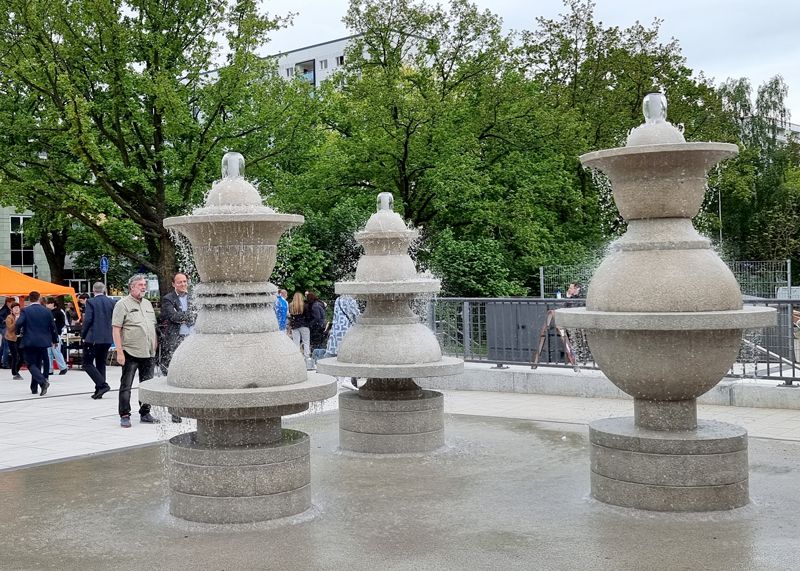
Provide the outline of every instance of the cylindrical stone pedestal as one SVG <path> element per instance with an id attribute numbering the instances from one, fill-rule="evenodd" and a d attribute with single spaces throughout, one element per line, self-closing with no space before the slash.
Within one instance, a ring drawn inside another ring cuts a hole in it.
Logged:
<path id="1" fill-rule="evenodd" d="M 281 439 L 275 443 L 258 446 L 234 447 L 210 447 L 197 443 L 196 433 L 182 434 L 170 439 L 168 447 L 168 476 L 170 491 L 170 513 L 185 520 L 207 523 L 248 523 L 290 516 L 301 513 L 311 507 L 309 436 L 299 431 L 283 429 Z"/>
<path id="2" fill-rule="evenodd" d="M 422 390 L 419 399 L 396 399 L 382 400 L 361 398 L 357 392 L 340 393 L 339 398 L 339 441 L 341 449 L 355 452 L 383 454 L 429 452 L 444 446 L 443 394 L 428 390 Z"/>
<path id="3" fill-rule="evenodd" d="M 594 498 L 613 505 L 656 511 L 681 512 L 699 512 L 729 510 L 746 505 L 749 501 L 747 435 L 745 428 L 726 423 L 700 420 L 695 430 L 662 431 L 636 427 L 632 417 L 600 419 L 590 424 L 591 491 Z"/>

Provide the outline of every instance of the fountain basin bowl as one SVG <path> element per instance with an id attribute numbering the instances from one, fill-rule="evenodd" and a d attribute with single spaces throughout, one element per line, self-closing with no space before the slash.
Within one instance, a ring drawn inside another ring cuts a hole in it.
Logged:
<path id="1" fill-rule="evenodd" d="M 722 160 L 738 154 L 738 146 L 727 143 L 668 143 L 625 147 L 591 152 L 578 157 L 585 167 L 599 169 L 607 175 L 612 185 L 614 199 L 621 215 L 627 220 L 661 218 L 692 218 L 699 212 L 704 196 L 707 170 Z"/>
<path id="2" fill-rule="evenodd" d="M 348 377 L 386 379 L 397 379 L 420 378 L 454 375 L 463 373 L 463 361 L 459 359 L 450 357 L 442 357 L 439 361 L 424 363 L 386 365 L 351 363 L 339 361 L 338 358 L 328 358 L 317 361 L 317 371 L 326 375 Z"/>
<path id="3" fill-rule="evenodd" d="M 177 387 L 170 385 L 164 377 L 148 381 L 139 387 L 139 397 L 141 401 L 154 405 L 180 409 L 240 409 L 271 408 L 320 401 L 334 396 L 337 392 L 337 384 L 335 380 L 314 378 L 290 385 L 239 389 L 202 389 Z"/>
<path id="4" fill-rule="evenodd" d="M 276 257 L 276 245 L 281 235 L 290 228 L 303 223 L 304 218 L 299 215 L 278 214 L 269 212 L 204 214 L 168 218 L 164 220 L 164 227 L 181 233 L 190 241 L 201 282 L 210 283 L 222 281 L 267 282 L 275 265 Z"/>
<path id="5" fill-rule="evenodd" d="M 591 351 L 600 368 L 615 385 L 634 398 L 661 401 L 678 401 L 696 398 L 714 387 L 729 369 L 740 349 L 742 329 L 776 325 L 776 312 L 774 308 L 747 306 L 740 310 L 701 312 L 663 312 L 657 313 L 592 311 L 582 307 L 556 310 L 556 320 L 559 327 L 585 328 Z"/>
<path id="6" fill-rule="evenodd" d="M 335 293 L 362 297 L 380 297 L 391 298 L 399 296 L 408 296 L 419 294 L 437 293 L 441 288 L 440 281 L 435 279 L 419 278 L 400 281 L 359 281 L 339 282 L 335 283 Z"/>

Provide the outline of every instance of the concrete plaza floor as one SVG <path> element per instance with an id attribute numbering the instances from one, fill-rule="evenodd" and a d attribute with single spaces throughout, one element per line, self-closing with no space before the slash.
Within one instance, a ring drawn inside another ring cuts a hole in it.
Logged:
<path id="1" fill-rule="evenodd" d="M 586 422 L 596 418 L 631 415 L 632 403 L 624 400 L 446 390 L 446 448 L 431 454 L 378 457 L 338 451 L 336 399 L 331 399 L 313 413 L 287 418 L 285 425 L 311 434 L 313 511 L 288 521 L 242 526 L 204 526 L 175 520 L 168 513 L 162 445 L 151 445 L 170 435 L 191 428 L 191 423 L 142 425 L 134 413 L 133 429 L 119 428 L 115 391 L 98 401 L 91 400 L 92 384 L 82 371 L 55 378 L 47 397 L 30 396 L 27 381 L 0 380 L 0 517 L 0 569 L 118 569 L 125 566 L 177 569 L 410 569 L 585 569 L 602 570 L 665 569 L 775 570 L 796 568 L 800 559 L 797 531 L 800 496 L 795 492 L 800 464 L 800 411 L 701 405 L 699 416 L 742 424 L 750 431 L 751 505 L 737 510 L 704 514 L 657 514 L 607 506 L 589 498 L 589 466 Z M 119 369 L 110 369 L 111 385 L 117 388 Z"/>
<path id="2" fill-rule="evenodd" d="M 136 403 L 138 380 L 132 393 L 132 429 L 120 429 L 117 408 L 120 367 L 108 367 L 108 380 L 113 389 L 100 400 L 92 400 L 93 385 L 86 373 L 80 370 L 72 370 L 64 376 L 51 376 L 51 388 L 45 397 L 33 396 L 29 390 L 29 373 L 22 371 L 23 381 L 13 381 L 8 370 L 0 370 L 0 469 L 16 468 L 136 446 L 155 443 L 177 433 L 194 430 L 194 423 L 188 419 L 178 426 L 169 422 L 159 425 L 139 424 Z M 607 417 L 632 415 L 632 403 L 621 399 L 572 397 L 530 394 L 445 390 L 445 413 L 573 423 L 584 426 L 593 420 Z M 743 425 L 752 437 L 800 441 L 800 414 L 799 410 L 699 405 L 699 417 Z M 336 410 L 338 404 L 336 399 L 330 399 L 313 410 L 320 411 Z M 162 420 L 169 420 L 164 412 L 160 410 Z"/>

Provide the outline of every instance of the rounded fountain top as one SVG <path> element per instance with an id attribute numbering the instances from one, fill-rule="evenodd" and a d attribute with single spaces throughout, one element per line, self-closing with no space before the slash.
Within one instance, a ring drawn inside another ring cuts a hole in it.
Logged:
<path id="1" fill-rule="evenodd" d="M 377 211 L 370 217 L 362 231 L 356 232 L 355 239 L 364 247 L 365 253 L 359 260 L 354 281 L 336 283 L 336 293 L 363 296 L 373 295 L 380 296 L 408 295 L 439 292 L 440 281 L 418 274 L 415 265 L 408 252 L 409 245 L 419 235 L 415 229 L 409 229 L 400 215 L 393 210 L 394 200 L 391 193 L 383 192 L 377 196 Z"/>
<path id="2" fill-rule="evenodd" d="M 707 171 L 717 163 L 738 153 L 738 148 L 735 144 L 723 143 L 686 142 L 680 129 L 666 121 L 667 102 L 661 93 L 651 93 L 644 98 L 643 105 L 645 123 L 631 131 L 625 147 L 590 152 L 579 157 L 584 166 L 602 171 L 609 178 L 613 191 L 614 200 L 621 215 L 628 221 L 644 219 L 669 218 L 692 218 L 699 212 L 705 193 Z"/>
<path id="3" fill-rule="evenodd" d="M 667 114 L 667 101 L 663 93 L 651 93 L 645 96 L 642 106 L 645 119 L 645 123 L 633 129 L 627 138 L 626 147 L 661 144 L 686 143 L 682 130 L 666 120 Z"/>
<path id="4" fill-rule="evenodd" d="M 206 198 L 205 204 L 192 213 L 196 215 L 223 214 L 270 214 L 275 213 L 273 209 L 263 205 L 261 196 L 256 188 L 244 178 L 245 170 L 245 163 L 244 158 L 239 152 L 227 152 L 222 159 L 222 178 L 213 185 Z"/>
<path id="5" fill-rule="evenodd" d="M 273 209 L 263 204 L 258 190 L 244 178 L 245 164 L 243 156 L 236 152 L 227 152 L 222 159 L 222 179 L 214 183 L 208 194 L 204 205 L 194 210 L 190 215 L 164 219 L 163 226 L 186 236 L 192 245 L 196 266 L 203 284 L 237 281 L 267 283 L 276 262 L 276 245 L 280 237 L 286 230 L 303 222 L 303 216 L 276 213 Z"/>
<path id="6" fill-rule="evenodd" d="M 400 235 L 406 235 L 408 238 L 406 244 L 416 237 L 417 232 L 408 228 L 400 215 L 394 211 L 394 202 L 393 195 L 388 192 L 381 192 L 377 198 L 377 210 L 369 219 L 361 232 L 356 233 L 356 239 L 363 244 L 363 240 L 378 239 L 382 238 L 387 239 L 391 236 Z"/>

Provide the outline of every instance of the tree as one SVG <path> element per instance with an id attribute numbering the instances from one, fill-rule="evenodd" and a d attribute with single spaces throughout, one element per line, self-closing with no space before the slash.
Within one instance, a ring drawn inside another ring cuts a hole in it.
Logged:
<path id="1" fill-rule="evenodd" d="M 54 210 L 70 215 L 102 238 L 112 249 L 159 276 L 162 290 L 167 290 L 176 267 L 175 248 L 162 222 L 166 217 L 181 213 L 197 202 L 218 173 L 221 153 L 234 144 L 266 178 L 280 167 L 280 158 L 304 141 L 309 89 L 298 82 L 288 83 L 277 78 L 271 61 L 258 58 L 254 52 L 284 20 L 261 14 L 253 0 L 7 0 L 7 17 L 0 24 L 0 103 L 3 201 L 36 211 Z M 145 248 L 133 247 L 107 230 L 110 221 L 131 220 Z"/>
<path id="2" fill-rule="evenodd" d="M 665 93 L 669 102 L 668 120 L 684 126 L 687 140 L 733 141 L 736 137 L 729 128 L 728 115 L 723 108 L 721 98 L 710 81 L 701 74 L 695 77 L 686 63 L 677 40 L 673 39 L 666 43 L 659 42 L 660 20 L 656 19 L 647 27 L 638 22 L 624 29 L 603 26 L 594 16 L 594 3 L 590 0 L 565 0 L 566 13 L 555 19 L 538 18 L 534 30 L 522 32 L 520 65 L 542 84 L 546 93 L 545 104 L 557 114 L 574 117 L 572 128 L 577 128 L 585 142 L 582 152 L 624 145 L 629 130 L 643 123 L 642 100 L 647 93 L 658 91 Z M 608 188 L 599 187 L 583 168 L 575 162 L 577 191 L 586 201 L 599 201 L 605 239 L 609 240 L 624 230 L 624 224 L 615 207 Z"/>
<path id="3" fill-rule="evenodd" d="M 722 227 L 726 250 L 731 257 L 742 259 L 800 258 L 798 246 L 798 211 L 799 203 L 797 172 L 800 165 L 797 143 L 780 137 L 790 118 L 784 103 L 788 90 L 781 76 L 777 76 L 760 85 L 754 98 L 748 79 L 729 79 L 721 85 L 720 91 L 730 116 L 731 128 L 737 132 L 741 142 L 740 155 L 727 163 L 715 182 L 722 200 Z"/>
<path id="4" fill-rule="evenodd" d="M 356 36 L 346 54 L 346 71 L 319 90 L 325 134 L 315 160 L 295 182 L 294 189 L 277 190 L 281 202 L 301 201 L 295 206 L 303 212 L 327 212 L 343 200 L 371 212 L 377 192 L 392 191 L 398 208 L 409 223 L 421 229 L 426 244 L 420 250 L 423 266 L 446 242 L 435 238 L 450 228 L 465 242 L 496 243 L 492 250 L 500 252 L 498 272 L 512 272 L 511 281 L 523 282 L 536 275 L 533 266 L 563 254 L 556 241 L 565 239 L 567 253 L 582 249 L 578 242 L 596 234 L 588 202 L 566 201 L 558 194 L 571 195 L 565 168 L 574 171 L 574 156 L 579 148 L 567 119 L 561 122 L 542 106 L 539 85 L 526 79 L 511 56 L 511 39 L 502 33 L 498 17 L 463 0 L 452 0 L 444 9 L 406 0 L 383 1 L 353 0 L 345 20 Z M 464 276 L 451 275 L 448 283 L 465 284 Z M 464 273 L 467 268 L 449 264 L 446 271 Z"/>

